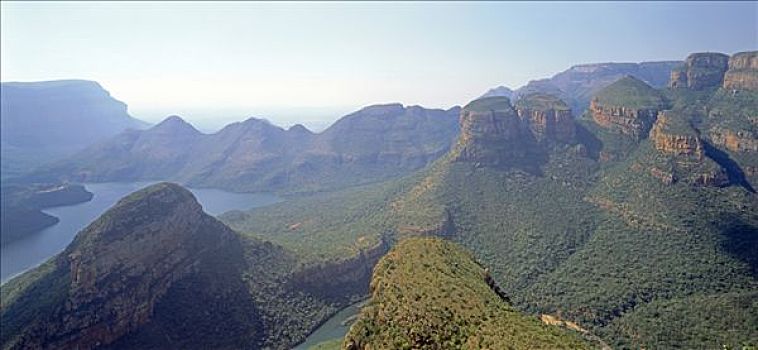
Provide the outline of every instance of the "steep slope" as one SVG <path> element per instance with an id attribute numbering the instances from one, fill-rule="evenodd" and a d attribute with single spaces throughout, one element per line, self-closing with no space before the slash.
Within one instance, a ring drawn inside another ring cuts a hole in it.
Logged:
<path id="1" fill-rule="evenodd" d="M 721 86 L 723 82 L 725 74 L 728 68 L 729 56 L 721 53 L 694 53 L 689 55 L 682 66 L 672 70 L 669 86 L 673 88 L 686 88 L 694 90 L 702 90 L 711 87 Z"/>
<path id="2" fill-rule="evenodd" d="M 678 61 L 663 61 L 659 62 L 625 63 L 605 63 L 577 65 L 557 74 L 550 78 L 531 81 L 526 85 L 516 90 L 514 94 L 516 99 L 531 93 L 543 93 L 557 96 L 566 102 L 571 108 L 575 115 L 580 115 L 589 105 L 592 97 L 604 88 L 621 78 L 628 75 L 643 81 L 652 87 L 659 88 L 667 85 L 672 69 L 682 64 Z"/>
<path id="3" fill-rule="evenodd" d="M 286 131 L 263 120 L 251 118 L 243 122 L 231 124 L 215 134 L 201 134 L 178 117 L 171 117 L 152 128 L 144 131 L 127 131 L 110 140 L 93 146 L 68 159 L 37 171 L 27 178 L 34 180 L 69 179 L 85 181 L 175 180 L 195 186 L 217 187 L 237 191 L 282 191 L 289 192 L 323 190 L 370 182 L 405 174 L 422 167 L 447 152 L 458 131 L 457 122 L 458 107 L 447 111 L 426 109 L 416 106 L 406 107 L 397 104 L 370 106 L 343 118 L 320 134 L 314 134 L 301 126 L 295 126 Z"/>
<path id="4" fill-rule="evenodd" d="M 577 335 L 553 326 L 544 325 L 536 318 L 525 316 L 511 308 L 485 268 L 476 262 L 472 255 L 456 244 L 435 238 L 408 238 L 398 243 L 396 247 L 380 260 L 374 271 L 371 283 L 372 296 L 369 304 L 363 308 L 357 321 L 351 328 L 343 343 L 343 349 L 384 349 L 395 348 L 432 349 L 575 349 L 590 348 Z"/>
<path id="5" fill-rule="evenodd" d="M 507 87 L 503 86 L 498 86 L 498 87 L 490 89 L 484 94 L 478 98 L 493 97 L 505 97 L 509 99 L 513 98 L 514 92 L 514 91 Z"/>
<path id="6" fill-rule="evenodd" d="M 2 83 L 0 102 L 2 153 L 2 171 L 4 177 L 21 173 L 48 161 L 70 155 L 99 140 L 103 140 L 129 128 L 144 128 L 147 124 L 131 117 L 127 112 L 127 106 L 114 98 L 96 82 L 79 80 L 62 80 L 56 81 L 19 83 L 15 82 Z"/>

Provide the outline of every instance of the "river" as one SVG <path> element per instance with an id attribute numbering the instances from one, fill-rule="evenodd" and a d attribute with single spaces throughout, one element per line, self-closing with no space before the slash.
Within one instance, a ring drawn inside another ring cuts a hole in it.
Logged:
<path id="1" fill-rule="evenodd" d="M 7 244 L 0 249 L 0 281 L 3 283 L 12 277 L 40 264 L 61 251 L 71 242 L 76 234 L 117 202 L 122 197 L 155 182 L 132 182 L 130 183 L 98 183 L 84 184 L 87 190 L 94 195 L 91 201 L 68 206 L 50 208 L 43 211 L 60 219 L 58 223 L 43 230 Z M 216 189 L 199 189 L 189 188 L 208 214 L 217 215 L 230 210 L 243 210 L 272 204 L 282 200 L 273 194 L 247 193 L 234 193 Z"/>

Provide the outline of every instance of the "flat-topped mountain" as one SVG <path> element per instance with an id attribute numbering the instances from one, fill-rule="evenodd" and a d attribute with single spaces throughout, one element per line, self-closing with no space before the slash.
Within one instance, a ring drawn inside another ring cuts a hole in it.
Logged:
<path id="1" fill-rule="evenodd" d="M 632 76 L 655 88 L 665 87 L 669 81 L 672 69 L 680 65 L 681 61 L 661 61 L 659 62 L 625 63 L 605 63 L 577 65 L 557 74 L 550 78 L 531 81 L 526 85 L 516 90 L 514 94 L 515 99 L 528 94 L 538 92 L 553 95 L 565 101 L 571 108 L 575 115 L 579 115 L 588 108 L 592 97 L 605 87 L 626 76 Z"/>
<path id="2" fill-rule="evenodd" d="M 322 133 L 314 134 L 302 126 L 295 126 L 286 130 L 261 119 L 251 118 L 245 121 L 231 124 L 214 134 L 202 134 L 178 117 L 170 117 L 152 128 L 144 131 L 127 131 L 110 140 L 92 146 L 72 157 L 31 174 L 30 179 L 71 179 L 79 181 L 125 181 L 170 179 L 196 186 L 218 187 L 238 191 L 311 191 L 364 183 L 404 174 L 422 167 L 447 152 L 458 131 L 457 119 L 459 107 L 445 111 L 393 104 L 371 106 L 344 117 Z"/>
<path id="3" fill-rule="evenodd" d="M 137 129 L 147 127 L 146 123 L 133 118 L 128 114 L 126 104 L 115 99 L 96 82 L 81 80 L 60 80 L 41 82 L 10 82 L 2 83 L 1 109 L 2 169 L 4 177 L 26 171 L 45 162 L 70 155 L 99 140 L 107 139 L 127 129 Z"/>
<path id="4" fill-rule="evenodd" d="M 730 90 L 758 90 L 758 51 L 752 51 L 748 52 L 743 52 L 732 55 L 729 60 L 728 69 L 725 73 L 723 87 Z"/>
<path id="5" fill-rule="evenodd" d="M 684 87 L 695 90 L 701 90 L 705 88 L 722 86 L 724 75 L 728 68 L 729 56 L 721 53 L 694 53 L 687 57 L 687 58 L 682 66 L 672 70 L 671 75 L 670 87 L 675 88 L 680 88 Z"/>

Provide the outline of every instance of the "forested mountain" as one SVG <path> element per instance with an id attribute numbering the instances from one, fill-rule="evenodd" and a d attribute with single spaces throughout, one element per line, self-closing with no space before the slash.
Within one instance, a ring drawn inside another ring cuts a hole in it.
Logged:
<path id="1" fill-rule="evenodd" d="M 2 173 L 4 178 L 23 173 L 46 162 L 68 156 L 99 140 L 107 139 L 127 129 L 143 129 L 147 124 L 131 117 L 127 112 L 127 105 L 115 99 L 96 82 L 80 80 L 60 80 L 40 82 L 12 82 L 2 83 L 0 102 L 0 126 L 2 145 Z"/>

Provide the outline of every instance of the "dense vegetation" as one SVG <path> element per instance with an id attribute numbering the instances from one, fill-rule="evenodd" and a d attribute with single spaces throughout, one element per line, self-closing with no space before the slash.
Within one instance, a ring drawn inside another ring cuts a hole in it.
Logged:
<path id="1" fill-rule="evenodd" d="M 523 315 L 509 306 L 494 286 L 487 270 L 476 262 L 472 255 L 454 243 L 435 238 L 409 238 L 402 241 L 376 265 L 371 283 L 372 298 L 344 340 L 343 347 L 350 349 L 568 349 L 579 349 L 588 347 L 577 335 L 553 326 L 544 325 L 537 319 Z"/>
<path id="2" fill-rule="evenodd" d="M 600 91 L 595 97 L 599 103 L 605 106 L 613 106 L 640 109 L 658 109 L 667 103 L 660 92 L 652 88 L 640 80 L 630 76 L 622 78 Z"/>

